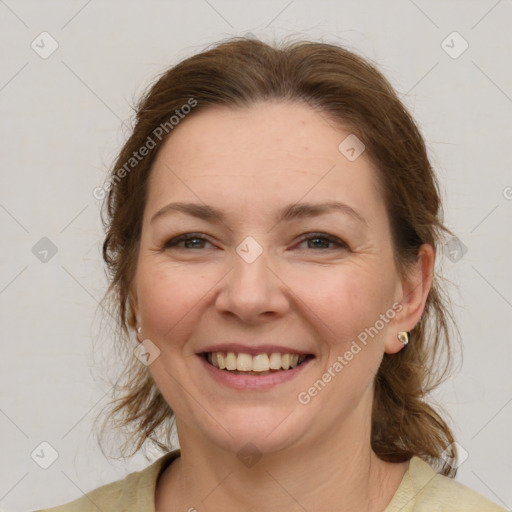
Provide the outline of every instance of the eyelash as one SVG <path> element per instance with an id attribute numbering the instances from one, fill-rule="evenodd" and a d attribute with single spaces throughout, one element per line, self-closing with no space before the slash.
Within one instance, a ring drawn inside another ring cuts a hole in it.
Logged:
<path id="1" fill-rule="evenodd" d="M 346 243 L 334 236 L 323 233 L 309 233 L 308 236 L 304 237 L 300 240 L 300 243 L 311 240 L 320 239 L 326 240 L 331 243 L 336 244 L 340 248 L 345 250 L 349 249 Z M 202 234 L 189 233 L 185 233 L 187 234 L 180 235 L 169 240 L 164 245 L 163 249 L 167 249 L 173 247 L 177 247 L 178 244 L 182 242 L 186 242 L 190 240 L 200 240 L 208 242 L 207 238 L 200 235 Z M 179 248 L 180 249 L 188 249 L 184 247 Z"/>

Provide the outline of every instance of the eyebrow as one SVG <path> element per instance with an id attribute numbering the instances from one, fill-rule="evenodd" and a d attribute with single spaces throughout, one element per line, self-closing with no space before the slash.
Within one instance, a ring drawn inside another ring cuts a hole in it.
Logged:
<path id="1" fill-rule="evenodd" d="M 276 222 L 289 221 L 301 218 L 310 218 L 336 211 L 343 213 L 351 217 L 358 222 L 368 225 L 363 216 L 355 209 L 344 203 L 336 201 L 315 204 L 311 203 L 299 203 L 291 204 L 281 209 L 278 213 Z M 211 206 L 203 204 L 180 202 L 176 202 L 168 204 L 156 212 L 151 218 L 150 223 L 161 217 L 170 213 L 181 213 L 215 223 L 224 223 L 226 216 L 222 211 Z"/>

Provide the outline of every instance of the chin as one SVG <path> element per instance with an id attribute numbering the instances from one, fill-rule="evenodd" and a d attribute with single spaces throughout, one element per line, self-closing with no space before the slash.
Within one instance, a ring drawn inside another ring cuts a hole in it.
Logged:
<path id="1" fill-rule="evenodd" d="M 231 412 L 224 412 L 218 416 L 223 418 L 223 426 L 227 429 L 217 428 L 213 431 L 203 433 L 211 442 L 225 450 L 238 454 L 242 450 L 251 448 L 260 453 L 274 453 L 289 448 L 305 437 L 306 431 L 305 424 L 284 408 L 255 407 L 242 410 L 238 409 Z"/>

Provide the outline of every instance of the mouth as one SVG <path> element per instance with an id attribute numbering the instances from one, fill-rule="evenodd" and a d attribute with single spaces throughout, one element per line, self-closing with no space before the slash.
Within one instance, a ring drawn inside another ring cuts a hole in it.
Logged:
<path id="1" fill-rule="evenodd" d="M 262 376 L 282 372 L 290 371 L 303 364 L 314 357 L 312 354 L 301 354 L 283 353 L 277 352 L 252 354 L 221 351 L 205 352 L 200 354 L 208 364 L 218 369 L 235 375 Z"/>

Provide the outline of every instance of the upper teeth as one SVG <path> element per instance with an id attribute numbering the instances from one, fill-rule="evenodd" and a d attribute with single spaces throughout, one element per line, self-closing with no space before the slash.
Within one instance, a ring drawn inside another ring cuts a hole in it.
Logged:
<path id="1" fill-rule="evenodd" d="M 220 369 L 244 371 L 248 371 L 263 372 L 272 369 L 277 370 L 284 369 L 286 370 L 295 367 L 306 358 L 306 355 L 273 353 L 269 354 L 265 353 L 258 354 L 253 356 L 247 353 L 221 352 L 210 352 L 207 357 L 208 361 L 214 366 Z"/>

